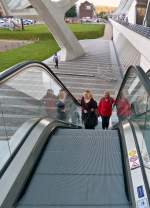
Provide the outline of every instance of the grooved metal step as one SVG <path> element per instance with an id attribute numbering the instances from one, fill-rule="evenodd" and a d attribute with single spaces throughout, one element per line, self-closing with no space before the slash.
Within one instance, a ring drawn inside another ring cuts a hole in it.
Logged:
<path id="1" fill-rule="evenodd" d="M 37 207 L 43 208 L 60 207 L 75 207 L 79 208 L 84 207 L 89 207 L 94 208 L 98 207 L 109 208 L 113 207 L 124 208 L 129 208 L 130 206 L 125 193 L 121 155 L 118 135 L 117 131 L 109 131 L 73 129 L 72 130 L 66 129 L 59 129 L 50 140 L 30 182 L 23 196 L 19 202 L 16 208 L 24 208 L 28 207 L 33 208 Z"/>

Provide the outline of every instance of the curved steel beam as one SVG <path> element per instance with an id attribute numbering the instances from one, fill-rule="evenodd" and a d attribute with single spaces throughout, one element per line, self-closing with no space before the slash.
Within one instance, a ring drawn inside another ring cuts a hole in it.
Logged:
<path id="1" fill-rule="evenodd" d="M 73 34 L 64 21 L 64 12 L 56 3 L 49 0 L 29 0 L 32 5 L 43 19 L 47 25 L 49 29 L 53 35 L 58 44 L 62 50 L 63 52 L 63 57 L 60 57 L 64 60 L 72 60 L 81 56 L 84 54 L 84 51 L 74 34 Z M 64 2 L 63 0 L 62 4 Z M 68 3 L 70 2 L 69 0 Z M 73 0 L 72 3 L 74 2 Z"/>

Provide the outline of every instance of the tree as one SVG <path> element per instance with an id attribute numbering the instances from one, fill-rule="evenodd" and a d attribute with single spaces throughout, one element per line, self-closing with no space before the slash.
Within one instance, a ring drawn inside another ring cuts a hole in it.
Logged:
<path id="1" fill-rule="evenodd" d="M 97 17 L 98 15 L 98 17 L 103 18 L 103 15 L 104 17 L 106 13 L 105 12 L 102 12 L 98 13 Z"/>
<path id="2" fill-rule="evenodd" d="M 71 9 L 66 12 L 65 17 L 77 17 L 77 13 L 76 6 L 75 4 Z"/>

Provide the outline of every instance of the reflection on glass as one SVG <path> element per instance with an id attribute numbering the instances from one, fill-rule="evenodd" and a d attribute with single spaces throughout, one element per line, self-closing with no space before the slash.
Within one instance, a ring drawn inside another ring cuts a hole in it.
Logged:
<path id="1" fill-rule="evenodd" d="M 57 82 L 53 77 L 48 74 L 45 70 L 38 66 L 34 66 L 26 69 L 2 84 L 0 89 L 1 93 L 1 106 L 0 106 L 3 111 L 3 121 L 1 115 L 1 127 L 4 130 L 0 132 L 0 137 L 3 137 L 5 131 L 5 138 L 7 134 L 10 141 L 10 149 L 14 150 L 17 145 L 18 145 L 20 141 L 14 141 L 12 137 L 22 124 L 23 124 L 30 119 L 36 117 L 40 118 L 41 117 L 49 117 L 54 119 L 58 119 L 63 121 L 72 123 L 77 125 L 81 125 L 80 112 L 80 107 L 74 102 L 72 98 Z"/>
<path id="2" fill-rule="evenodd" d="M 146 112 L 147 108 L 147 98 L 148 96 L 146 91 L 139 79 L 134 71 L 134 70 L 131 69 L 126 81 L 124 85 L 121 90 L 120 94 L 116 102 L 117 110 L 117 114 L 120 120 L 125 119 L 126 119 L 130 117 L 134 117 L 135 116 L 143 113 Z"/>
<path id="3" fill-rule="evenodd" d="M 52 89 L 48 89 L 46 94 L 43 98 L 43 103 L 45 106 L 46 112 L 49 117 L 51 117 L 55 118 L 56 116 L 56 107 L 57 95 L 56 97 Z"/>
<path id="4" fill-rule="evenodd" d="M 56 104 L 57 108 L 57 119 L 61 120 L 66 121 L 67 115 L 67 108 L 66 106 L 67 98 L 66 94 L 64 90 L 60 90 L 58 95 L 58 99 Z"/>
<path id="5" fill-rule="evenodd" d="M 119 96 L 116 101 L 117 114 L 119 118 L 119 120 L 129 119 L 134 122 L 134 125 L 137 125 L 137 129 L 139 129 L 138 135 L 137 139 L 138 139 L 138 143 L 142 157 L 145 168 L 150 168 L 150 101 L 149 96 L 143 85 L 132 68 L 128 74 L 127 79 L 122 88 L 120 92 Z"/>
<path id="6" fill-rule="evenodd" d="M 120 95 L 117 101 L 116 100 L 117 110 L 118 117 L 122 120 L 123 120 L 130 117 L 132 113 L 131 109 L 131 105 L 128 99 L 124 94 L 123 92 L 121 93 L 120 94 Z"/>
<path id="7" fill-rule="evenodd" d="M 9 142 L 8 137 L 11 132 L 10 131 L 8 132 L 6 131 L 5 124 L 5 120 L 2 107 L 1 104 L 0 102 L 0 171 L 2 166 L 3 167 L 4 166 L 6 162 L 9 158 L 11 154 L 10 146 Z"/>

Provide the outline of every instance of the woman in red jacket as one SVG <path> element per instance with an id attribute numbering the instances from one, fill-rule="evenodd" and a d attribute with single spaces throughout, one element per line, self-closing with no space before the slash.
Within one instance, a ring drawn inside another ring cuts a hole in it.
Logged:
<path id="1" fill-rule="evenodd" d="M 111 117 L 112 111 L 112 107 L 115 101 L 111 96 L 110 98 L 110 94 L 109 92 L 105 92 L 105 93 L 104 97 L 100 99 L 98 107 L 98 112 L 102 119 L 102 128 L 104 129 L 108 129 L 109 125 L 110 115 Z"/>

